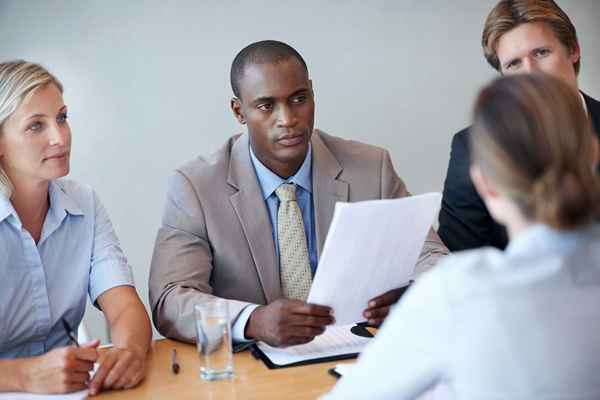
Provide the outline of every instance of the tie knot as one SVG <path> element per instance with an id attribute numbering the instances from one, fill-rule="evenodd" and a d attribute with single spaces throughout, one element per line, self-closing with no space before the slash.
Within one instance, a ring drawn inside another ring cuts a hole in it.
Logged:
<path id="1" fill-rule="evenodd" d="M 292 201 L 296 201 L 296 186 L 293 184 L 282 184 L 275 191 L 277 196 L 281 202 Z"/>

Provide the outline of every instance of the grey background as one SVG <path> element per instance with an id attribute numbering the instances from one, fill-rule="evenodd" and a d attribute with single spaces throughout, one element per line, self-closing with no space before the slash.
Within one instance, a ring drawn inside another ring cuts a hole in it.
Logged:
<path id="1" fill-rule="evenodd" d="M 468 124 L 470 109 L 478 88 L 496 74 L 483 59 L 480 41 L 483 21 L 496 0 L 302 1 L 42 1 L 0 0 L 0 60 L 23 58 L 43 64 L 63 82 L 73 135 L 71 178 L 92 185 L 103 199 L 134 272 L 138 291 L 147 307 L 147 279 L 155 235 L 160 221 L 168 176 L 175 167 L 201 154 L 209 154 L 240 129 L 230 113 L 229 66 L 236 52 L 251 42 L 264 39 L 286 40 L 306 58 L 316 93 L 316 126 L 330 133 L 389 148 L 397 170 L 413 193 L 442 190 L 452 134 Z M 594 39 L 600 38 L 600 0 L 558 0 L 577 27 L 583 54 L 580 87 L 593 97 L 600 98 L 600 48 Z M 88 306 L 85 322 L 93 335 L 107 340 L 101 313 Z"/>

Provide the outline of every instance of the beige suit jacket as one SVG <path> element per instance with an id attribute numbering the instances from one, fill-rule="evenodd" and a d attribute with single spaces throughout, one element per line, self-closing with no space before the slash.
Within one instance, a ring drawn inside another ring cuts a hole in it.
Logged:
<path id="1" fill-rule="evenodd" d="M 163 220 L 156 239 L 149 280 L 149 291 L 153 322 L 162 335 L 189 342 L 195 342 L 196 338 L 193 316 L 193 306 L 215 297 L 228 299 L 232 324 L 248 304 L 267 304 L 282 296 L 279 271 L 268 211 L 250 158 L 248 133 L 231 137 L 224 146 L 209 158 L 199 158 L 178 169 L 170 180 Z M 394 170 L 388 152 L 380 148 L 331 136 L 315 129 L 311 141 L 313 154 L 312 179 L 317 251 L 320 256 L 336 203 L 409 196 L 404 184 Z M 421 272 L 433 265 L 447 250 L 435 232 L 431 229 L 416 268 Z"/>

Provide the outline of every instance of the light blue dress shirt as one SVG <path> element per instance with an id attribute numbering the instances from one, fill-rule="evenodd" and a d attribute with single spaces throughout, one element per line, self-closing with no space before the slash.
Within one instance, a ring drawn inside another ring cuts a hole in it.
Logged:
<path id="1" fill-rule="evenodd" d="M 255 155 L 250 147 L 250 152 L 251 158 L 268 210 L 272 226 L 273 238 L 275 244 L 277 259 L 279 263 L 279 248 L 277 226 L 277 217 L 279 205 L 279 200 L 275 192 L 278 187 L 285 183 L 291 183 L 297 186 L 296 192 L 297 202 L 302 214 L 303 222 L 313 276 L 317 267 L 317 260 L 316 237 L 314 226 L 314 212 L 312 190 L 312 149 L 310 145 L 305 159 L 296 174 L 286 179 L 280 177 L 265 166 Z"/>
<path id="2" fill-rule="evenodd" d="M 84 314 L 87 293 L 93 303 L 107 290 L 120 285 L 133 285 L 132 273 L 118 242 L 107 213 L 92 189 L 67 180 L 49 182 L 49 209 L 43 225 L 41 237 L 38 244 L 24 228 L 9 199 L 0 193 L 0 358 L 13 358 L 40 355 L 54 348 L 70 344 L 60 319 L 64 317 L 74 329 L 78 326 Z"/>
<path id="3" fill-rule="evenodd" d="M 600 224 L 569 232 L 559 231 L 538 224 L 518 234 L 509 244 L 505 252 L 489 248 L 458 253 L 444 259 L 437 268 L 423 275 L 392 310 L 373 342 L 365 350 L 357 362 L 325 399 L 413 399 L 437 383 L 446 384 L 452 399 L 600 399 L 600 261 Z"/>

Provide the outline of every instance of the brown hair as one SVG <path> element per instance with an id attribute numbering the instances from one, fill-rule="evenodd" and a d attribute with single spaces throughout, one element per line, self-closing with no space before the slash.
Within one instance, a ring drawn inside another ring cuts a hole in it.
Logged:
<path id="1" fill-rule="evenodd" d="M 596 163 L 595 138 L 591 124 L 584 110 L 578 93 L 559 79 L 547 75 L 533 74 L 509 76 L 497 79 L 481 91 L 475 104 L 473 129 L 471 136 L 472 162 L 479 166 L 483 174 L 505 191 L 521 210 L 526 218 L 547 224 L 558 229 L 572 229 L 600 218 L 600 176 L 593 167 Z"/>
<path id="2" fill-rule="evenodd" d="M 509 31 L 524 23 L 539 22 L 544 22 L 550 27 L 559 41 L 571 51 L 579 48 L 576 30 L 566 13 L 552 0 L 501 0 L 491 11 L 486 19 L 482 36 L 482 45 L 485 58 L 492 67 L 500 72 L 500 63 L 496 51 L 497 44 L 500 37 Z M 574 64 L 575 74 L 579 73 L 581 56 Z"/>

